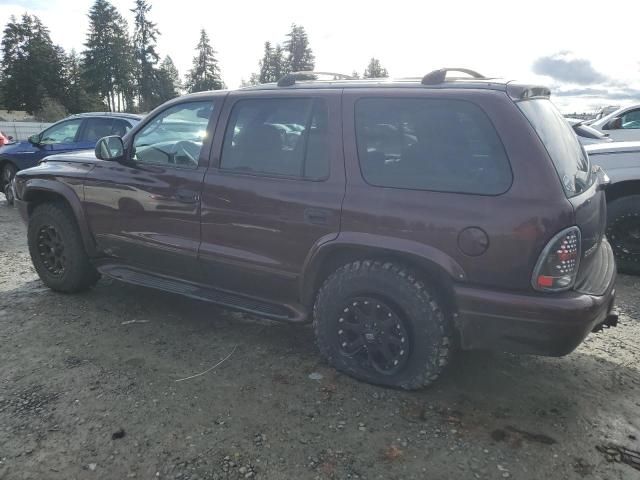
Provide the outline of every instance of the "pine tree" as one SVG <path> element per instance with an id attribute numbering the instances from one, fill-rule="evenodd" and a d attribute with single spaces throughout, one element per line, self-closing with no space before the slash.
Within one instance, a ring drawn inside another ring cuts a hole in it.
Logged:
<path id="1" fill-rule="evenodd" d="M 61 102 L 65 94 L 64 75 L 64 51 L 59 47 L 54 45 L 47 29 L 37 16 L 24 14 L 19 22 L 13 15 L 5 28 L 1 46 L 2 50 L 2 92 L 3 102 L 6 108 L 14 110 L 25 110 L 32 113 L 40 109 L 45 96 L 56 102 Z"/>
<path id="2" fill-rule="evenodd" d="M 277 81 L 283 76 L 290 71 L 287 65 L 287 60 L 285 57 L 285 52 L 283 48 L 279 43 L 274 50 L 272 58 L 272 64 L 271 69 L 273 81 Z"/>
<path id="3" fill-rule="evenodd" d="M 285 48 L 288 53 L 287 64 L 285 68 L 286 72 L 310 71 L 314 69 L 315 62 L 315 58 L 309 44 L 308 36 L 303 26 L 292 24 L 291 30 L 287 35 L 288 39 L 284 43 Z"/>
<path id="4" fill-rule="evenodd" d="M 135 20 L 135 25 L 133 39 L 133 47 L 135 63 L 136 88 L 138 99 L 138 103 L 140 110 L 144 111 L 149 109 L 157 103 L 157 91 L 159 80 L 158 72 L 156 66 L 159 60 L 159 56 L 156 50 L 156 44 L 159 31 L 155 23 L 152 22 L 148 19 L 151 6 L 147 0 L 135 0 L 135 8 L 131 10 L 134 14 Z"/>
<path id="5" fill-rule="evenodd" d="M 186 78 L 186 88 L 190 93 L 211 90 L 218 90 L 224 88 L 224 84 L 222 80 L 219 66 L 215 55 L 216 53 L 212 47 L 206 31 L 203 28 L 200 33 L 200 38 L 196 48 L 197 53 L 193 60 L 193 66 Z"/>
<path id="6" fill-rule="evenodd" d="M 158 72 L 158 81 L 157 104 L 152 106 L 152 108 L 166 101 L 178 96 L 182 87 L 181 85 L 179 73 L 175 65 L 170 56 L 166 56 L 160 65 Z"/>
<path id="7" fill-rule="evenodd" d="M 268 83 L 274 81 L 272 72 L 273 64 L 272 66 L 274 52 L 270 42 L 268 40 L 264 45 L 264 51 L 263 58 L 260 60 L 259 65 L 260 70 L 258 78 L 259 83 Z"/>
<path id="8" fill-rule="evenodd" d="M 66 91 L 63 104 L 70 113 L 77 113 L 100 110 L 104 110 L 104 105 L 96 95 L 92 95 L 87 92 L 82 73 L 81 57 L 73 49 L 70 54 L 66 56 L 64 77 L 66 86 Z"/>
<path id="9" fill-rule="evenodd" d="M 134 81 L 132 73 L 134 68 L 133 48 L 128 33 L 128 29 L 126 21 L 113 5 L 106 0 L 96 0 L 88 14 L 90 22 L 83 58 L 83 74 L 89 91 L 98 95 L 108 106 L 111 111 L 133 110 L 134 104 L 133 100 L 135 92 Z"/>
<path id="10" fill-rule="evenodd" d="M 372 57 L 370 60 L 368 65 L 365 70 L 363 74 L 363 78 L 386 78 L 389 76 L 387 70 L 383 67 L 378 59 Z"/>

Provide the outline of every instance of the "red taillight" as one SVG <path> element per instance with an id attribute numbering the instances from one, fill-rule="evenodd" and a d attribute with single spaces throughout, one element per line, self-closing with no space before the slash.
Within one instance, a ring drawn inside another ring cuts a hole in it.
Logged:
<path id="1" fill-rule="evenodd" d="M 574 285 L 578 270 L 581 251 L 581 239 L 579 227 L 570 227 L 554 236 L 547 245 L 540 256 L 533 273 L 532 284 L 535 289 L 541 291 L 561 291 L 569 289 Z"/>

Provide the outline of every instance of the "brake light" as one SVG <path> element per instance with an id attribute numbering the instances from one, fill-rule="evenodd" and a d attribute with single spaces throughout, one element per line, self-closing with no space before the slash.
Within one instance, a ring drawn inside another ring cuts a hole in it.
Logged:
<path id="1" fill-rule="evenodd" d="M 568 290 L 574 285 L 578 271 L 581 252 L 581 236 L 579 228 L 574 226 L 560 232 L 551 239 L 543 251 L 538 260 L 533 273 L 532 282 L 533 288 L 539 291 L 554 292 Z"/>

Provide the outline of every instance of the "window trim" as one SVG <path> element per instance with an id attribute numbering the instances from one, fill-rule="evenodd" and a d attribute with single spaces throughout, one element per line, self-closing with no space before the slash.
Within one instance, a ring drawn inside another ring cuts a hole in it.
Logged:
<path id="1" fill-rule="evenodd" d="M 219 157 L 216 163 L 216 170 L 221 174 L 236 176 L 265 178 L 269 179 L 312 182 L 320 183 L 329 181 L 331 177 L 331 143 L 328 137 L 328 149 L 329 155 L 327 161 L 327 174 L 323 177 L 316 178 L 299 175 L 287 175 L 268 172 L 263 172 L 245 171 L 223 167 L 223 157 L 225 142 L 230 125 L 234 110 L 239 103 L 250 101 L 272 101 L 276 100 L 280 101 L 293 100 L 311 100 L 307 120 L 307 125 L 310 125 L 313 115 L 314 108 L 317 102 L 322 102 L 326 108 L 327 114 L 330 117 L 330 105 L 326 97 L 315 95 L 306 95 L 284 96 L 280 95 L 268 96 L 241 96 L 234 98 L 229 107 L 225 120 L 225 127 L 222 133 L 222 139 L 219 150 Z M 308 144 L 309 128 L 305 128 L 305 146 L 302 167 L 302 173 L 304 173 L 306 162 Z"/>
<path id="2" fill-rule="evenodd" d="M 431 96 L 423 96 L 395 95 L 391 96 L 371 95 L 363 95 L 357 97 L 353 103 L 354 138 L 358 167 L 363 182 L 367 185 L 376 188 L 385 188 L 396 190 L 404 190 L 420 192 L 428 192 L 446 194 L 464 195 L 488 197 L 498 197 L 507 194 L 511 189 L 515 180 L 512 164 L 505 145 L 498 129 L 490 116 L 482 106 L 475 102 L 466 99 Z M 362 100 L 398 100 L 427 101 L 444 101 L 464 103 L 470 104 L 480 110 L 494 130 L 497 138 L 504 153 L 510 176 L 510 181 L 507 187 L 501 193 L 483 193 L 448 190 L 444 190 L 384 185 L 380 185 L 370 182 L 365 176 L 363 171 L 358 138 L 358 117 L 357 113 L 358 105 Z"/>
<path id="3" fill-rule="evenodd" d="M 180 98 L 166 103 L 160 106 L 141 121 L 136 124 L 131 126 L 129 131 L 125 135 L 127 142 L 125 149 L 125 155 L 126 161 L 137 167 L 149 166 L 191 171 L 209 167 L 209 159 L 214 137 L 216 133 L 217 125 L 222 105 L 220 99 L 225 97 L 216 97 L 215 96 L 202 98 Z M 197 166 L 193 167 L 159 162 L 143 162 L 133 159 L 133 150 L 137 135 L 159 116 L 168 110 L 177 106 L 183 105 L 189 103 L 210 103 L 212 106 L 212 113 L 207 123 L 206 132 L 211 133 L 203 143 L 199 153 Z"/>

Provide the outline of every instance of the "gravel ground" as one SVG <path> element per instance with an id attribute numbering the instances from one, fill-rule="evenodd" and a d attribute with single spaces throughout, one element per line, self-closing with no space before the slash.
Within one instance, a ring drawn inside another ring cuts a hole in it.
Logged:
<path id="1" fill-rule="evenodd" d="M 81 295 L 61 295 L 44 288 L 33 270 L 25 244 L 26 232 L 15 209 L 8 208 L 0 200 L 0 479 L 308 479 L 492 479 L 496 478 L 533 479 L 640 479 L 640 472 L 630 457 L 640 449 L 640 285 L 640 277 L 620 276 L 618 290 L 621 325 L 592 336 L 572 355 L 559 359 L 463 352 L 436 386 L 414 393 L 377 388 L 336 373 L 319 359 L 310 327 L 275 323 L 231 313 L 211 305 L 103 279 L 93 290 Z M 177 380 L 217 366 L 203 375 L 181 381 Z"/>

